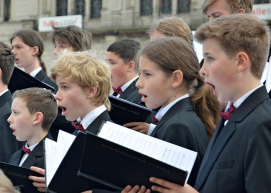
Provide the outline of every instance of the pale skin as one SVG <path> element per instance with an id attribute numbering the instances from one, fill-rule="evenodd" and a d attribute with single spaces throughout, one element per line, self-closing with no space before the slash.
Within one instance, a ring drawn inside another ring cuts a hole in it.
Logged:
<path id="1" fill-rule="evenodd" d="M 127 123 L 122 126 L 127 127 L 139 132 L 144 133 L 142 134 L 147 134 L 147 133 L 149 129 L 150 124 L 143 122 L 130 122 L 132 123 Z"/>

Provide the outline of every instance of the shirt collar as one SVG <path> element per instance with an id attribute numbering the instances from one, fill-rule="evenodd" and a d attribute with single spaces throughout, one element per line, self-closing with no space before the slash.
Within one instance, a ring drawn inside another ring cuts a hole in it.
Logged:
<path id="1" fill-rule="evenodd" d="M 129 87 L 131 83 L 139 77 L 140 76 L 136 76 L 136 77 L 132 79 L 126 83 L 121 87 L 123 93 L 128 87 Z"/>
<path id="2" fill-rule="evenodd" d="M 240 98 L 233 104 L 235 108 L 238 108 L 251 94 L 256 90 L 262 86 L 263 86 L 262 83 L 261 85 L 255 88 L 248 92 Z M 228 111 L 232 103 L 232 101 L 229 101 L 225 110 L 225 112 L 229 112 Z"/>
<path id="3" fill-rule="evenodd" d="M 159 120 L 163 119 L 162 118 L 171 107 L 179 101 L 185 98 L 188 98 L 189 96 L 188 92 L 187 94 L 184 95 L 176 99 L 172 102 L 168 104 L 168 105 L 163 108 L 160 108 L 160 109 L 156 115 L 154 116 Z"/>
<path id="4" fill-rule="evenodd" d="M 33 150 L 38 144 L 38 143 L 35 144 L 29 147 L 28 146 L 26 142 L 25 144 L 25 148 L 30 149 L 32 152 Z"/>
<path id="5" fill-rule="evenodd" d="M 0 97 L 1 96 L 9 90 L 7 88 L 6 90 L 0 93 Z"/>
<path id="6" fill-rule="evenodd" d="M 105 105 L 101 105 L 90 112 L 81 120 L 81 118 L 78 118 L 77 121 L 81 123 L 84 129 L 86 130 L 89 125 L 102 113 L 105 111 L 106 111 L 106 109 Z"/>
<path id="7" fill-rule="evenodd" d="M 31 76 L 34 77 L 43 69 L 40 67 L 31 72 L 30 73 Z"/>

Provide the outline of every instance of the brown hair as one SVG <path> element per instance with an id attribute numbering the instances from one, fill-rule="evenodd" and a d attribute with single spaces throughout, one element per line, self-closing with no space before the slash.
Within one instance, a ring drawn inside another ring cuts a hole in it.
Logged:
<path id="1" fill-rule="evenodd" d="M 231 12 L 231 14 L 238 13 L 239 9 L 244 9 L 245 13 L 251 13 L 252 11 L 252 1 L 250 0 L 226 0 L 227 3 Z M 206 15 L 208 7 L 218 1 L 219 0 L 205 0 L 202 7 L 203 13 L 205 13 Z"/>
<path id="2" fill-rule="evenodd" d="M 69 25 L 69 26 L 62 27 L 58 27 L 52 26 L 54 31 L 50 32 L 49 36 L 51 39 L 51 41 L 54 45 L 56 41 L 59 41 L 65 44 L 66 44 L 70 45 L 73 49 L 73 51 L 81 51 L 90 50 L 91 48 L 91 43 L 92 33 L 86 30 L 85 30 L 73 25 Z"/>
<path id="3" fill-rule="evenodd" d="M 154 31 L 157 31 L 163 34 L 168 37 L 178 37 L 182 38 L 191 44 L 191 31 L 189 26 L 180 18 L 170 16 L 172 17 L 164 17 L 156 21 L 156 23 L 152 26 L 148 32 L 150 36 Z"/>
<path id="4" fill-rule="evenodd" d="M 269 52 L 270 40 L 269 32 L 269 28 L 266 23 L 257 17 L 250 14 L 237 14 L 224 17 L 220 17 L 199 27 L 195 34 L 195 38 L 200 42 L 203 42 L 207 39 L 213 39 L 217 40 L 217 41 L 229 58 L 235 55 L 239 52 L 244 52 L 248 55 L 251 62 L 251 71 L 252 75 L 258 78 L 261 78 L 263 70 L 265 66 Z"/>
<path id="5" fill-rule="evenodd" d="M 57 115 L 58 111 L 57 103 L 54 97 L 51 93 L 51 92 L 42 88 L 38 88 L 34 87 L 33 88 L 29 88 L 15 91 L 13 94 L 13 99 L 18 98 L 16 97 L 20 98 L 26 102 L 26 106 L 31 114 L 36 114 L 34 113 L 40 112 L 43 114 L 43 118 L 42 127 L 44 130 L 49 131 L 49 129 L 55 119 Z"/>
<path id="6" fill-rule="evenodd" d="M 31 47 L 35 47 L 35 45 L 38 49 L 38 51 L 37 56 L 41 67 L 45 72 L 47 75 L 47 70 L 45 64 L 41 58 L 42 55 L 44 50 L 44 46 L 43 41 L 39 33 L 36 31 L 29 29 L 23 29 L 15 32 L 10 39 L 11 44 L 12 42 L 12 41 L 15 37 L 19 37 L 25 44 Z"/>
<path id="7" fill-rule="evenodd" d="M 183 75 L 183 82 L 190 95 L 192 104 L 196 112 L 200 118 L 206 128 L 209 139 L 210 139 L 215 129 L 216 125 L 220 119 L 220 110 L 219 103 L 216 97 L 213 95 L 212 88 L 204 83 L 203 78 L 199 74 L 200 67 L 198 61 L 197 57 L 194 51 L 192 46 L 184 40 L 180 38 L 174 37 L 169 37 L 160 39 L 153 41 L 149 43 L 140 51 L 138 56 L 142 56 L 147 58 L 157 64 L 162 71 L 169 77 L 176 69 L 182 71 Z"/>
<path id="8" fill-rule="evenodd" d="M 1 169 L 0 172 L 0 192 L 3 193 L 20 193 L 20 192 L 17 188 L 13 187 L 13 184 L 12 183 L 7 177 Z"/>
<path id="9" fill-rule="evenodd" d="M 102 60 L 97 59 L 93 53 L 89 51 L 79 52 L 72 52 L 65 50 L 55 62 L 55 63 L 51 69 L 51 79 L 55 81 L 57 76 L 65 77 L 70 80 L 74 81 L 86 92 L 91 88 L 97 88 L 97 92 L 94 101 L 95 105 L 99 106 L 104 104 L 109 112 L 110 108 L 110 103 L 108 97 L 111 90 L 111 75 L 109 66 Z"/>
<path id="10" fill-rule="evenodd" d="M 2 80 L 3 84 L 8 85 L 14 69 L 14 63 L 15 57 L 13 53 L 12 52 L 11 48 L 6 44 L 0 41 L 0 68 L 2 71 Z"/>

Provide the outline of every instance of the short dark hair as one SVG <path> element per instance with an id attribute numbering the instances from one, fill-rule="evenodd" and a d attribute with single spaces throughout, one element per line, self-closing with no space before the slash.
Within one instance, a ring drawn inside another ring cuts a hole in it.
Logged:
<path id="1" fill-rule="evenodd" d="M 140 49 L 141 47 L 139 42 L 135 40 L 129 39 L 124 39 L 117 41 L 113 43 L 108 47 L 107 52 L 112 52 L 116 54 L 126 63 L 130 62 L 131 61 L 135 61 L 135 57 L 137 53 Z"/>
<path id="2" fill-rule="evenodd" d="M 44 130 L 49 131 L 49 129 L 56 117 L 58 112 L 57 102 L 56 100 L 50 91 L 42 88 L 38 88 L 34 87 L 33 88 L 29 88 L 15 91 L 13 95 L 13 99 L 17 98 L 17 97 L 22 99 L 22 100 L 26 102 L 26 106 L 31 114 L 38 113 L 36 112 L 40 112 L 43 114 L 43 118 L 42 127 Z"/>
<path id="3" fill-rule="evenodd" d="M 11 48 L 6 44 L 0 41 L 0 69 L 2 70 L 2 74 L 1 81 L 4 83 L 2 84 L 8 85 L 9 82 L 13 71 L 14 69 L 14 63 L 15 57 L 13 53 L 12 52 Z"/>

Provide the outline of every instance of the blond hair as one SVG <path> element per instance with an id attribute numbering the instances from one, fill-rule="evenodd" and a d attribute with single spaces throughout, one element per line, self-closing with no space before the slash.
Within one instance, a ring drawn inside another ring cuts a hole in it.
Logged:
<path id="1" fill-rule="evenodd" d="M 96 88 L 97 92 L 95 97 L 93 101 L 96 106 L 105 105 L 108 111 L 110 108 L 110 103 L 108 97 L 111 90 L 111 78 L 110 69 L 108 65 L 104 61 L 97 58 L 94 53 L 90 51 L 78 52 L 71 52 L 65 50 L 59 57 L 55 62 L 54 66 L 51 69 L 51 80 L 56 81 L 56 76 L 61 76 L 73 81 L 74 81 L 82 88 L 85 93 L 91 88 Z"/>
<path id="2" fill-rule="evenodd" d="M 244 9 L 245 13 L 251 13 L 252 11 L 252 1 L 250 0 L 226 0 L 227 3 L 230 10 L 231 14 L 238 13 L 239 9 Z M 202 7 L 202 10 L 206 15 L 208 7 L 218 1 L 219 0 L 205 0 Z"/>
<path id="3" fill-rule="evenodd" d="M 194 51 L 192 46 L 186 41 L 180 38 L 176 37 L 166 37 L 168 38 L 159 39 L 151 42 L 147 44 L 144 48 L 139 51 L 138 57 L 142 56 L 147 58 L 153 62 L 168 76 L 172 75 L 174 71 L 178 70 L 182 71 L 183 75 L 183 85 L 190 95 L 192 104 L 196 113 L 201 119 L 206 129 L 209 139 L 210 139 L 214 132 L 216 125 L 220 121 L 219 103 L 217 99 L 213 94 L 212 88 L 204 83 L 203 78 L 199 74 L 200 67 L 198 61 L 197 57 Z"/>
<path id="4" fill-rule="evenodd" d="M 270 40 L 269 29 L 265 22 L 257 17 L 250 14 L 237 14 L 224 17 L 220 17 L 199 27 L 196 32 L 195 37 L 199 42 L 203 42 L 207 39 L 213 39 L 217 40 L 217 41 L 228 57 L 232 57 L 239 52 L 244 52 L 248 55 L 251 62 L 251 71 L 252 75 L 258 78 L 261 78 L 263 70 L 265 66 L 269 52 Z"/>
<path id="5" fill-rule="evenodd" d="M 8 179 L 2 170 L 0 170 L 0 192 L 3 193 L 20 193 L 20 192 L 17 188 L 13 187 L 13 186 L 12 182 Z"/>
<path id="6" fill-rule="evenodd" d="M 163 34 L 167 37 L 178 37 L 182 38 L 191 44 L 191 31 L 189 26 L 180 18 L 171 16 L 169 16 L 161 18 L 155 22 L 153 26 L 152 25 L 149 31 L 148 32 L 150 36 L 154 31 L 157 31 Z"/>

